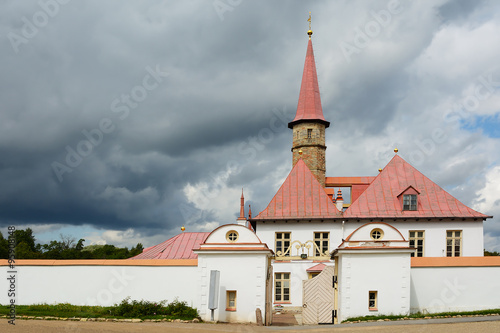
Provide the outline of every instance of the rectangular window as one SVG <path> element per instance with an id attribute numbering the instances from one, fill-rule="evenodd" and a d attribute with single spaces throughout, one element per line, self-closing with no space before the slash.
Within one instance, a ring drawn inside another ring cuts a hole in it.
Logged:
<path id="1" fill-rule="evenodd" d="M 307 138 L 312 138 L 312 129 L 307 129 Z"/>
<path id="2" fill-rule="evenodd" d="M 275 302 L 289 302 L 290 300 L 290 273 L 275 273 Z"/>
<path id="3" fill-rule="evenodd" d="M 236 311 L 236 291 L 227 291 L 226 294 L 226 311 Z"/>
<path id="4" fill-rule="evenodd" d="M 289 249 L 290 245 L 291 233 L 289 232 L 278 232 L 276 233 L 275 246 L 275 252 L 277 256 L 290 256 L 290 251 Z"/>
<path id="5" fill-rule="evenodd" d="M 315 256 L 324 256 L 329 254 L 329 232 L 314 232 L 315 251 Z"/>
<path id="6" fill-rule="evenodd" d="M 377 310 L 377 291 L 369 291 L 369 310 Z"/>
<path id="7" fill-rule="evenodd" d="M 406 210 L 413 211 L 417 210 L 417 195 L 413 194 L 405 195 L 407 194 L 403 195 L 403 210 Z"/>
<path id="8" fill-rule="evenodd" d="M 462 231 L 447 231 L 446 244 L 446 252 L 447 257 L 457 257 L 461 256 L 462 238 Z"/>
<path id="9" fill-rule="evenodd" d="M 409 231 L 409 243 L 410 247 L 412 247 L 417 248 L 415 252 L 410 255 L 413 257 L 423 257 L 424 253 L 424 231 Z"/>

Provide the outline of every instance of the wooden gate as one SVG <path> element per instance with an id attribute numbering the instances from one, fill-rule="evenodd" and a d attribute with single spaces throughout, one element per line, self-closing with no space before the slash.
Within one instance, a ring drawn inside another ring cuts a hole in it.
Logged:
<path id="1" fill-rule="evenodd" d="M 334 271 L 334 267 L 330 266 L 326 266 L 320 274 L 311 279 L 303 281 L 303 302 L 302 319 L 304 325 L 311 325 L 327 323 L 332 324 L 334 321 L 333 313 L 334 307 L 334 289 L 333 285 Z"/>
<path id="2" fill-rule="evenodd" d="M 269 327 L 272 323 L 272 305 L 273 283 L 273 268 L 269 263 L 268 267 L 266 279 L 266 285 L 265 314 L 264 325 Z"/>

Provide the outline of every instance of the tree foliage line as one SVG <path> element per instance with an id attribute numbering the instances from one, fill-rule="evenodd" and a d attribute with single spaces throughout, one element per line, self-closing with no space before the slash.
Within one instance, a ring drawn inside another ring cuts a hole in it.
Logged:
<path id="1" fill-rule="evenodd" d="M 139 242 L 136 246 L 129 249 L 126 247 L 120 248 L 113 245 L 92 245 L 84 246 L 85 239 L 79 239 L 78 241 L 74 238 L 60 234 L 60 240 L 53 240 L 46 244 L 38 244 L 31 228 L 16 230 L 5 238 L 0 231 L 0 259 L 8 259 L 9 255 L 9 243 L 15 244 L 15 259 L 126 259 L 142 253 L 143 249 L 143 245 Z"/>

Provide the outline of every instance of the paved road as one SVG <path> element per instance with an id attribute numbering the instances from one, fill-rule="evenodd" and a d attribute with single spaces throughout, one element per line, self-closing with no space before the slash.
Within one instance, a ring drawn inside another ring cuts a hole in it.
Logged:
<path id="1" fill-rule="evenodd" d="M 411 321 L 371 323 L 330 326 L 320 326 L 268 327 L 259 327 L 248 325 L 224 324 L 196 324 L 174 323 L 125 323 L 103 322 L 73 322 L 28 320 L 17 320 L 15 326 L 8 324 L 7 320 L 0 320 L 0 332 L 11 333 L 51 333 L 55 332 L 70 333 L 86 333 L 103 332 L 116 333 L 133 332 L 162 333 L 166 332 L 185 333 L 214 332 L 298 332 L 302 333 L 307 332 L 378 332 L 391 333 L 402 332 L 439 333 L 444 332 L 457 333 L 500 332 L 500 318 L 483 317 L 488 321 L 468 322 L 461 322 L 466 318 L 458 318 L 452 323 L 446 323 L 438 320 L 418 321 Z M 481 320 L 476 317 L 470 320 Z"/>

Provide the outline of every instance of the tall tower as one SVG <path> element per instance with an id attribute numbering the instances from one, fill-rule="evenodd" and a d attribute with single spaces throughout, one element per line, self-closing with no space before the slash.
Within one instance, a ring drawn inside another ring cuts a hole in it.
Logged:
<path id="1" fill-rule="evenodd" d="M 293 142 L 291 151 L 293 156 L 293 167 L 301 157 L 305 163 L 323 186 L 325 186 L 325 172 L 326 168 L 325 155 L 326 148 L 325 141 L 325 129 L 331 124 L 324 117 L 322 109 L 319 89 L 311 37 L 312 33 L 310 25 L 311 18 L 309 15 L 309 29 L 307 33 L 309 37 L 301 86 L 298 104 L 295 118 L 287 126 L 293 130 Z"/>

